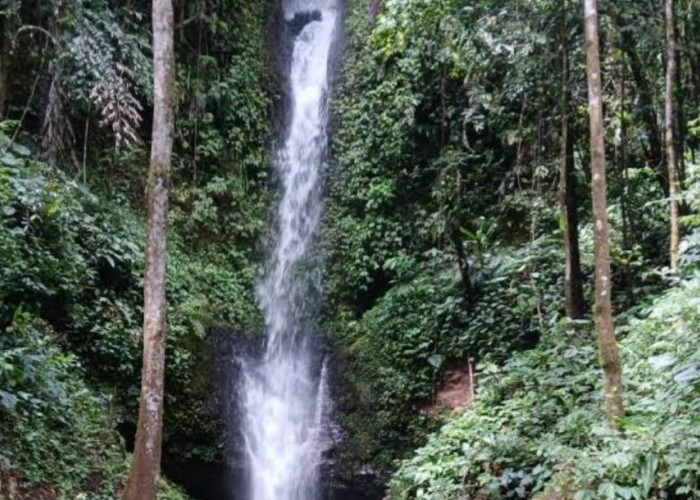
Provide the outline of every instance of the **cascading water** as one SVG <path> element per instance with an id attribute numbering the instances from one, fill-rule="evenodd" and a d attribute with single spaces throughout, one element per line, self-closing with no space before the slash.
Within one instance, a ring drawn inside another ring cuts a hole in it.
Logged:
<path id="1" fill-rule="evenodd" d="M 312 280 L 301 264 L 306 257 L 317 227 L 321 212 L 321 172 L 327 141 L 327 104 L 329 89 L 329 63 L 338 14 L 330 0 L 289 0 L 285 7 L 285 20 L 293 26 L 293 46 L 288 76 L 291 98 L 291 118 L 282 148 L 278 151 L 277 164 L 283 190 L 278 212 L 278 229 L 276 244 L 268 262 L 267 273 L 258 290 L 259 301 L 265 317 L 267 334 L 265 351 L 261 360 L 241 362 L 243 378 L 240 399 L 243 438 L 248 479 L 248 497 L 252 500 L 313 500 L 319 496 L 319 475 L 324 453 L 328 446 L 327 423 L 330 405 L 325 362 L 319 362 L 311 340 L 314 329 L 311 299 Z"/>

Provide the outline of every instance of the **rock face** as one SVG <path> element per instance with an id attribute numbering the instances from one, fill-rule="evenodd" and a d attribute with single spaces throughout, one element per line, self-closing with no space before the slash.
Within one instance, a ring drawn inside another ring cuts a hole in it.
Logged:
<path id="1" fill-rule="evenodd" d="M 381 484 L 375 470 L 368 466 L 364 466 L 358 471 L 352 475 L 343 483 L 336 483 L 330 490 L 331 493 L 330 500 L 382 500 L 385 494 L 385 490 Z"/>
<path id="2" fill-rule="evenodd" d="M 189 497 L 196 500 L 235 500 L 239 499 L 229 492 L 229 485 L 231 474 L 225 465 L 208 464 L 196 461 L 191 460 L 179 462 L 164 462 L 163 470 L 167 477 L 173 480 L 186 491 Z"/>
<path id="3" fill-rule="evenodd" d="M 212 328 L 204 348 L 207 352 L 200 367 L 200 376 L 210 380 L 208 394 L 203 395 L 208 411 L 219 421 L 217 426 L 223 430 L 219 434 L 211 437 L 219 442 L 210 444 L 223 448 L 226 459 L 219 462 L 208 463 L 186 454 L 177 453 L 178 446 L 173 446 L 163 457 L 163 473 L 171 480 L 183 488 L 193 500 L 243 500 L 247 497 L 238 485 L 242 476 L 240 462 L 241 437 L 237 434 L 233 435 L 223 432 L 225 419 L 238 420 L 238 406 L 235 400 L 240 378 L 237 356 L 254 356 L 261 350 L 262 336 L 258 334 L 247 333 L 220 326 Z M 170 439 L 177 445 L 178 436 L 174 436 Z M 179 443 L 186 449 L 190 442 Z M 128 430 L 122 433 L 128 435 Z"/>

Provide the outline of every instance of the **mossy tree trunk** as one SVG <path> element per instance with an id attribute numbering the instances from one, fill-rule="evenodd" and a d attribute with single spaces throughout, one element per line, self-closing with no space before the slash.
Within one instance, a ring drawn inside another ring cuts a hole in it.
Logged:
<path id="1" fill-rule="evenodd" d="M 592 206 L 595 234 L 594 240 L 595 254 L 595 322 L 599 348 L 599 356 L 604 375 L 605 406 L 608 418 L 613 425 L 617 426 L 624 413 L 622 391 L 622 369 L 619 351 L 615 336 L 612 314 L 611 295 L 612 290 L 608 223 L 607 214 L 607 193 L 606 168 L 599 46 L 597 4 L 597 0 L 585 0 L 585 24 L 588 92 L 590 123 L 590 144 L 592 179 Z"/>
<path id="2" fill-rule="evenodd" d="M 6 116 L 9 91 L 9 26 L 10 24 L 6 14 L 0 16 L 0 119 L 2 119 Z"/>
<path id="3" fill-rule="evenodd" d="M 670 270 L 675 273 L 678 269 L 680 237 L 679 220 L 679 205 L 677 197 L 679 190 L 679 177 L 676 163 L 677 159 L 674 131 L 674 109 L 673 105 L 674 95 L 674 86 L 676 75 L 676 46 L 674 24 L 674 11 L 673 0 L 665 0 L 666 48 L 666 81 L 665 110 L 665 138 L 667 170 L 669 181 L 670 239 Z"/>
<path id="4" fill-rule="evenodd" d="M 123 494 L 123 500 L 155 500 L 160 472 L 165 360 L 166 300 L 166 235 L 168 208 L 168 195 L 173 138 L 175 70 L 173 40 L 173 8 L 171 0 L 153 0 L 152 9 L 154 66 L 154 112 L 148 190 L 148 228 L 144 298 L 143 359 L 139 415 L 133 460 L 129 478 Z"/>
<path id="5" fill-rule="evenodd" d="M 560 46 L 562 70 L 561 95 L 561 125 L 560 148 L 561 148 L 559 194 L 563 226 L 565 259 L 565 288 L 567 316 L 572 319 L 579 319 L 583 317 L 585 310 L 585 304 L 583 294 L 581 265 L 580 260 L 576 187 L 576 179 L 574 169 L 573 144 L 573 136 L 570 129 L 569 104 L 570 99 L 569 82 L 568 26 L 567 13 L 567 0 L 562 0 L 562 22 Z"/>

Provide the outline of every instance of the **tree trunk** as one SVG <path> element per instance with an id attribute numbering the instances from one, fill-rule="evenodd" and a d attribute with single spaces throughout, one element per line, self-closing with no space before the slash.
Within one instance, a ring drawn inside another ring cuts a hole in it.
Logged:
<path id="1" fill-rule="evenodd" d="M 627 56 L 631 73 L 638 93 L 639 101 L 639 107 L 642 119 L 646 126 L 649 143 L 647 149 L 646 155 L 651 167 L 658 171 L 663 172 L 663 152 L 661 144 L 661 138 L 655 110 L 653 92 L 644 72 L 644 65 L 637 52 L 633 33 L 626 27 L 626 23 L 618 9 L 615 15 L 615 19 L 620 35 L 621 47 Z M 663 175 L 664 189 L 666 188 L 666 179 Z"/>
<path id="2" fill-rule="evenodd" d="M 700 60 L 698 62 L 697 51 L 691 50 L 690 54 L 687 58 L 689 66 L 689 73 L 690 99 L 693 105 L 696 109 L 700 104 Z M 697 22 L 697 18 L 693 11 L 689 11 L 687 19 L 688 27 L 685 32 L 686 34 L 686 39 L 681 45 L 689 47 L 697 46 L 698 41 L 697 34 L 700 30 L 700 23 Z M 689 144 L 691 155 L 694 151 L 694 147 L 697 147 L 697 141 L 692 139 L 693 142 Z"/>
<path id="3" fill-rule="evenodd" d="M 380 11 L 382 2 L 381 0 L 371 0 L 370 2 L 369 11 L 369 15 L 371 23 L 374 23 Z"/>
<path id="4" fill-rule="evenodd" d="M 619 352 L 614 333 L 611 300 L 611 279 L 606 188 L 606 170 L 599 48 L 597 9 L 597 0 L 585 0 L 585 21 L 588 93 L 590 121 L 590 138 L 592 185 L 592 199 L 595 234 L 594 240 L 595 252 L 595 324 L 599 347 L 599 356 L 604 375 L 605 405 L 608 418 L 613 425 L 617 427 L 624 412 L 622 394 L 622 370 Z"/>
<path id="5" fill-rule="evenodd" d="M 673 0 L 665 0 L 666 38 L 666 58 L 667 62 L 666 75 L 665 122 L 666 159 L 669 182 L 670 228 L 670 270 L 675 273 L 678 269 L 679 247 L 680 241 L 679 218 L 679 205 L 677 197 L 679 189 L 678 172 L 676 164 L 676 148 L 674 140 L 673 119 L 673 98 L 676 67 L 676 48 L 674 28 Z"/>
<path id="6" fill-rule="evenodd" d="M 129 478 L 123 494 L 123 500 L 155 500 L 160 470 L 165 357 L 166 299 L 165 291 L 166 279 L 166 235 L 169 181 L 173 138 L 173 115 L 175 76 L 173 38 L 173 9 L 171 0 L 152 0 L 154 66 L 154 114 L 148 187 L 148 230 L 144 292 L 143 361 L 139 415 L 134 454 Z"/>
<path id="7" fill-rule="evenodd" d="M 619 96 L 621 109 L 620 136 L 620 176 L 621 188 L 620 199 L 622 226 L 622 248 L 625 253 L 629 252 L 634 246 L 633 242 L 637 240 L 631 218 L 629 217 L 628 202 L 629 183 L 628 164 L 628 140 L 627 117 L 627 95 L 626 68 L 623 62 L 620 69 L 620 94 Z M 626 265 L 622 271 L 628 301 L 633 299 L 634 295 L 634 290 L 632 274 Z"/>
<path id="8" fill-rule="evenodd" d="M 675 88 L 674 92 L 675 96 L 674 124 L 676 133 L 676 169 L 679 185 L 682 185 L 685 178 L 685 153 L 686 137 L 687 133 L 686 128 L 687 123 L 685 117 L 685 94 L 686 90 L 683 79 L 683 60 L 681 51 L 678 49 L 679 45 L 685 37 L 682 36 L 683 30 L 678 28 L 678 16 L 675 16 L 674 23 L 675 37 L 674 35 L 675 55 Z"/>
<path id="9" fill-rule="evenodd" d="M 6 117 L 9 92 L 9 20 L 7 19 L 7 15 L 0 15 L 0 120 Z"/>
<path id="10" fill-rule="evenodd" d="M 470 295 L 472 290 L 472 285 L 470 275 L 470 269 L 469 262 L 465 253 L 462 238 L 460 234 L 460 227 L 458 222 L 454 222 L 449 232 L 449 237 L 455 249 L 459 269 L 463 288 L 465 295 Z"/>
<path id="11" fill-rule="evenodd" d="M 562 18 L 563 23 L 561 45 L 562 78 L 561 97 L 561 149 L 559 194 L 563 225 L 565 261 L 565 285 L 566 307 L 567 316 L 572 319 L 579 319 L 583 317 L 585 312 L 585 304 L 583 295 L 582 278 L 580 259 L 576 188 L 576 179 L 574 170 L 573 139 L 569 126 L 569 63 L 567 27 L 567 2 L 562 0 Z"/>

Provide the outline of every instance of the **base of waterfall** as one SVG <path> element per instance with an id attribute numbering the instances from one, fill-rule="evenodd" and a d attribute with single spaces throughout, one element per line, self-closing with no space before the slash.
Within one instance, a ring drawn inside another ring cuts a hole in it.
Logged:
<path id="1" fill-rule="evenodd" d="M 258 333 L 252 334 L 225 327 L 217 327 L 211 333 L 206 350 L 212 353 L 210 366 L 202 366 L 203 373 L 195 375 L 214 380 L 210 411 L 219 416 L 221 423 L 228 422 L 227 431 L 221 430 L 223 454 L 223 460 L 217 459 L 207 462 L 187 454 L 165 456 L 163 462 L 163 473 L 182 486 L 193 500 L 249 500 L 247 471 L 245 464 L 245 444 L 239 423 L 242 417 L 238 403 L 241 379 L 241 357 L 253 362 L 264 356 L 263 336 Z M 344 446 L 343 437 L 333 419 L 329 417 L 327 432 L 333 443 L 324 452 L 317 497 L 324 500 L 382 500 L 383 494 L 374 471 L 366 466 L 353 471 L 354 466 L 343 462 L 343 454 L 340 450 Z M 318 347 L 314 358 L 316 366 L 321 366 L 324 359 L 331 360 L 333 356 L 323 335 L 313 335 L 313 344 Z M 334 394 L 341 390 L 342 383 L 338 374 L 329 369 L 327 376 L 329 394 Z"/>

